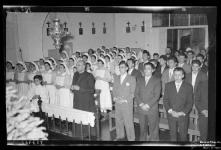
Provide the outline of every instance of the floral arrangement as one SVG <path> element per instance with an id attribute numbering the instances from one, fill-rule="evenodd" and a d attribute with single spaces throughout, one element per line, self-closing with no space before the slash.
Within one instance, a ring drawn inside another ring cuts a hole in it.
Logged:
<path id="1" fill-rule="evenodd" d="M 39 117 L 35 117 L 30 114 L 33 112 L 37 112 L 39 111 L 28 99 L 24 96 L 18 99 L 17 95 L 16 94 L 16 90 L 12 88 L 14 87 L 8 86 L 10 87 L 6 87 L 6 111 L 7 121 L 6 119 L 7 125 L 7 140 L 47 140 L 48 134 L 42 130 L 46 130 L 45 127 L 39 127 L 39 125 L 41 125 L 43 121 Z"/>

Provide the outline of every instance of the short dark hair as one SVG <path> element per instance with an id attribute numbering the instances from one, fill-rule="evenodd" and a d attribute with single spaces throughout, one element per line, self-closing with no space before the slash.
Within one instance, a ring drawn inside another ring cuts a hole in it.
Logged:
<path id="1" fill-rule="evenodd" d="M 131 58 L 130 58 L 126 61 L 132 61 L 132 64 L 136 65 L 135 64 L 135 60 Z"/>
<path id="2" fill-rule="evenodd" d="M 52 61 L 53 65 L 55 63 L 53 59 L 49 58 L 47 59 L 50 61 Z"/>
<path id="3" fill-rule="evenodd" d="M 101 62 L 103 63 L 101 64 L 104 64 L 103 60 L 99 59 L 96 61 Z"/>
<path id="4" fill-rule="evenodd" d="M 151 62 L 152 64 L 152 62 L 156 63 L 157 66 L 158 61 L 155 59 L 150 59 L 149 62 Z"/>
<path id="5" fill-rule="evenodd" d="M 167 59 L 167 61 L 172 60 L 176 63 L 177 63 L 177 58 L 173 56 L 169 56 Z"/>
<path id="6" fill-rule="evenodd" d="M 85 55 L 88 59 L 88 55 L 83 54 L 82 57 L 82 59 Z"/>
<path id="7" fill-rule="evenodd" d="M 39 61 L 42 60 L 44 61 L 42 62 L 46 61 L 42 58 L 40 58 Z"/>
<path id="8" fill-rule="evenodd" d="M 181 71 L 183 73 L 184 77 L 183 80 L 185 77 L 185 72 L 183 68 L 181 67 L 176 67 L 173 72 L 177 71 Z"/>
<path id="9" fill-rule="evenodd" d="M 149 57 L 150 55 L 149 51 L 145 50 L 144 49 L 143 54 L 147 54 Z"/>
<path id="10" fill-rule="evenodd" d="M 50 67 L 51 70 L 52 68 L 52 67 L 50 63 L 46 61 L 45 63 L 44 61 L 44 64 L 48 64 Z"/>
<path id="11" fill-rule="evenodd" d="M 204 55 L 200 54 L 199 54 L 195 57 L 202 57 L 200 58 L 204 59 Z"/>
<path id="12" fill-rule="evenodd" d="M 43 85 L 43 79 L 42 75 L 35 75 L 34 77 L 34 81 L 35 79 L 39 79 L 40 80 L 40 84 Z"/>
<path id="13" fill-rule="evenodd" d="M 93 56 L 96 60 L 96 56 L 95 55 L 91 55 L 92 58 Z"/>
<path id="14" fill-rule="evenodd" d="M 110 61 L 110 59 L 111 59 L 109 55 L 105 55 L 104 58 L 108 57 Z"/>
<path id="15" fill-rule="evenodd" d="M 135 56 L 131 56 L 132 57 L 129 59 L 134 59 L 132 60 L 136 61 L 136 57 Z"/>
<path id="16" fill-rule="evenodd" d="M 155 55 L 159 56 L 159 54 L 158 53 L 154 53 L 153 56 L 155 56 Z"/>
<path id="17" fill-rule="evenodd" d="M 195 54 L 194 51 L 190 50 L 191 51 L 187 51 L 187 55 L 189 53 Z"/>
<path id="18" fill-rule="evenodd" d="M 100 58 L 102 56 L 106 56 L 104 54 L 100 54 Z"/>
<path id="19" fill-rule="evenodd" d="M 123 56 L 121 55 L 117 55 L 121 57 L 122 60 L 123 58 Z"/>
<path id="20" fill-rule="evenodd" d="M 183 57 L 187 58 L 186 54 L 184 52 L 180 52 L 179 55 L 180 56 L 185 56 Z"/>
<path id="21" fill-rule="evenodd" d="M 8 63 L 12 65 L 10 66 L 13 66 L 12 62 L 8 61 L 6 61 L 6 64 L 8 64 Z"/>
<path id="22" fill-rule="evenodd" d="M 160 58 L 161 60 L 161 58 L 165 61 L 167 61 L 167 56 L 165 55 L 161 55 Z"/>
<path id="23" fill-rule="evenodd" d="M 128 63 L 127 65 L 126 61 L 122 60 L 121 62 L 120 60 L 119 66 L 123 64 L 127 67 L 128 67 Z"/>
<path id="24" fill-rule="evenodd" d="M 91 64 L 87 62 L 86 61 L 86 65 L 90 65 L 91 68 Z"/>
<path id="25" fill-rule="evenodd" d="M 94 54 L 94 50 L 91 48 L 87 50 L 89 51 L 87 52 L 92 51 L 92 54 Z"/>
<path id="26" fill-rule="evenodd" d="M 194 60 L 192 61 L 192 65 L 195 64 L 199 64 L 197 65 L 201 66 L 201 62 L 198 60 Z"/>
<path id="27" fill-rule="evenodd" d="M 148 65 L 151 66 L 152 69 L 155 70 L 155 66 L 150 62 L 148 62 L 144 64 L 144 67 Z"/>

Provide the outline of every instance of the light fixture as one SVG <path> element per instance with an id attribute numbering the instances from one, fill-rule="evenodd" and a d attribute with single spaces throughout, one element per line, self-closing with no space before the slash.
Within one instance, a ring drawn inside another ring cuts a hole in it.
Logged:
<path id="1" fill-rule="evenodd" d="M 53 38 L 54 44 L 52 45 L 54 45 L 56 49 L 60 49 L 61 45 L 62 45 L 61 43 L 61 39 L 66 36 L 71 35 L 71 34 L 72 33 L 68 32 L 68 28 L 66 27 L 67 23 L 67 22 L 62 23 L 64 24 L 60 23 L 60 19 L 56 18 L 54 19 L 50 22 L 47 22 L 48 25 L 47 30 L 47 36 L 51 36 L 52 40 Z"/>

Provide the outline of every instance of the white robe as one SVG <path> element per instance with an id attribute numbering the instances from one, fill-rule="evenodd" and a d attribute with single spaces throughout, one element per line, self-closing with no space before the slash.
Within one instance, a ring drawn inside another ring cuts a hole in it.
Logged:
<path id="1" fill-rule="evenodd" d="M 49 102 L 49 98 L 47 92 L 46 87 L 41 85 L 35 85 L 35 84 L 31 87 L 33 88 L 30 88 L 28 92 L 28 96 L 27 96 L 29 100 L 31 100 L 33 96 L 38 95 L 41 97 L 42 103 L 42 109 L 44 109 L 44 108 Z M 31 104 L 34 106 L 37 111 L 39 107 L 38 104 L 38 99 L 33 99 L 35 100 L 32 100 Z"/>
<path id="2" fill-rule="evenodd" d="M 107 110 L 112 110 L 112 101 L 110 91 L 109 82 L 97 79 L 95 83 L 95 89 L 99 89 L 101 90 L 100 97 L 100 103 L 101 111 L 104 112 Z M 104 77 L 110 79 L 111 79 L 111 76 L 108 70 L 102 69 L 99 69 L 95 70 L 94 74 L 95 78 L 98 76 L 104 78 Z"/>
<path id="3" fill-rule="evenodd" d="M 64 74 L 58 75 L 56 75 L 55 83 L 56 85 L 65 86 L 61 88 L 56 90 L 56 100 L 55 104 L 65 107 L 73 108 L 73 95 L 70 90 L 70 88 L 65 87 L 67 83 L 67 79 L 71 85 L 70 80 L 70 75 L 66 75 L 64 72 Z"/>
<path id="4" fill-rule="evenodd" d="M 51 70 L 47 71 L 44 71 L 42 74 L 43 78 L 44 79 L 42 80 L 47 82 L 47 85 L 45 85 L 47 92 L 47 93 L 49 97 L 49 103 L 51 104 L 55 104 L 56 98 L 56 89 L 53 83 L 53 71 Z"/>

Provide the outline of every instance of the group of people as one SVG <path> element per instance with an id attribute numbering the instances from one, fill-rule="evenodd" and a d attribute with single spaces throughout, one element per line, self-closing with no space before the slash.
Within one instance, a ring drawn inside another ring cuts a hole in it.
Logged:
<path id="1" fill-rule="evenodd" d="M 205 49 L 201 50 L 199 54 L 194 54 L 194 51 L 190 48 L 173 52 L 170 48 L 166 48 L 166 53 L 160 56 L 158 53 L 154 53 L 152 59 L 149 51 L 145 50 L 138 51 L 132 51 L 129 47 L 123 48 L 114 47 L 109 49 L 104 46 L 96 50 L 89 49 L 87 53 L 75 52 L 70 56 L 64 49 L 60 54 L 61 57 L 58 61 L 51 57 L 46 58 L 42 58 L 37 62 L 33 62 L 25 63 L 20 61 L 15 64 L 9 60 L 6 63 L 6 85 L 14 86 L 17 89 L 19 97 L 26 96 L 31 100 L 35 99 L 40 96 L 44 103 L 94 112 L 96 102 L 94 98 L 95 89 L 101 90 L 100 97 L 100 109 L 104 116 L 115 108 L 117 140 L 122 140 L 125 136 L 124 126 L 125 128 L 128 141 L 135 141 L 134 116 L 134 109 L 138 110 L 140 129 L 140 141 L 159 141 L 159 118 L 158 101 L 163 97 L 163 103 L 166 111 L 172 141 L 188 141 L 187 136 L 189 116 L 194 104 L 198 111 L 200 135 L 201 140 L 206 140 L 207 135 L 208 101 L 208 57 Z M 177 131 L 179 127 L 180 138 L 177 138 Z M 147 136 L 149 126 L 149 136 Z"/>

